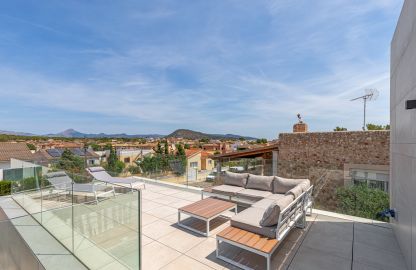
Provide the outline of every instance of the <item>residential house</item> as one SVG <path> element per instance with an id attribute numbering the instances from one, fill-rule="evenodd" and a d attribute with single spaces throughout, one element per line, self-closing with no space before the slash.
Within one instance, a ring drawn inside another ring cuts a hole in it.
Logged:
<path id="1" fill-rule="evenodd" d="M 124 163 L 127 167 L 130 166 L 134 166 L 136 165 L 136 161 L 146 156 L 152 155 L 154 151 L 150 149 L 118 149 L 117 152 L 118 159 Z"/>
<path id="2" fill-rule="evenodd" d="M 51 149 L 41 150 L 34 154 L 36 158 L 35 157 L 36 162 L 41 164 L 44 166 L 49 166 L 55 162 L 56 160 L 60 159 L 61 156 L 65 149 L 55 148 Z M 86 161 L 88 166 L 97 166 L 101 164 L 100 156 L 95 153 L 94 151 L 90 150 L 86 150 L 79 148 L 72 148 L 68 150 L 75 155 L 87 160 Z"/>
<path id="3" fill-rule="evenodd" d="M 5 169 L 10 168 L 10 160 L 13 158 L 25 161 L 29 161 L 33 160 L 34 156 L 29 149 L 25 143 L 2 142 L 1 142 L 0 143 L 0 169 Z"/>
<path id="4" fill-rule="evenodd" d="M 187 170 L 193 169 L 197 169 L 198 171 L 205 170 L 213 170 L 215 166 L 214 165 L 214 161 L 210 158 L 211 154 L 209 152 L 201 150 L 202 149 L 190 149 L 185 151 L 187 162 Z"/>

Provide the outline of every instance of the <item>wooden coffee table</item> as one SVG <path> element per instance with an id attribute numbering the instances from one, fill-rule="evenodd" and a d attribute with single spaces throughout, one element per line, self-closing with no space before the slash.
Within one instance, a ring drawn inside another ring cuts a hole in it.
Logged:
<path id="1" fill-rule="evenodd" d="M 237 204 L 233 203 L 223 200 L 212 198 L 207 198 L 191 204 L 178 209 L 178 225 L 182 227 L 203 235 L 208 237 L 210 229 L 210 221 L 218 217 L 223 215 L 224 212 L 234 209 L 235 213 L 237 213 Z M 200 220 L 205 221 L 206 225 L 206 232 L 201 231 L 181 223 L 181 212 L 187 215 Z"/>

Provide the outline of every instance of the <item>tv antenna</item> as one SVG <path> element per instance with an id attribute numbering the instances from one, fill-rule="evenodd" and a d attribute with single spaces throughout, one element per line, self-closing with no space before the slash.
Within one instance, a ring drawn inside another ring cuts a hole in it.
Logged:
<path id="1" fill-rule="evenodd" d="M 363 114 L 363 126 L 362 128 L 364 132 L 366 129 L 366 105 L 367 101 L 369 101 L 377 99 L 379 93 L 377 89 L 366 89 L 365 91 L 365 95 L 352 99 L 349 101 L 353 101 L 361 99 L 363 100 L 364 107 Z"/>

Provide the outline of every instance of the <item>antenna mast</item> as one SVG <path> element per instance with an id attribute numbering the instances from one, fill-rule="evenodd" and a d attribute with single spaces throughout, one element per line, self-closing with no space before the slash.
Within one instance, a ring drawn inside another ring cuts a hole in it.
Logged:
<path id="1" fill-rule="evenodd" d="M 363 114 L 363 126 L 362 128 L 364 132 L 366 129 L 366 104 L 368 99 L 368 101 L 375 100 L 378 96 L 378 90 L 376 89 L 366 89 L 365 92 L 366 94 L 362 96 L 352 99 L 349 101 L 353 101 L 361 99 L 363 100 L 364 107 Z"/>

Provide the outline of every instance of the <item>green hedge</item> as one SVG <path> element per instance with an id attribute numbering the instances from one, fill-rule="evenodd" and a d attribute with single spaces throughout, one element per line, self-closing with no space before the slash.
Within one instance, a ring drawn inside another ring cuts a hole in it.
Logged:
<path id="1" fill-rule="evenodd" d="M 0 196 L 9 195 L 11 194 L 11 181 L 0 181 Z"/>
<path id="2" fill-rule="evenodd" d="M 377 214 L 382 211 L 389 208 L 389 194 L 379 189 L 370 188 L 365 185 L 352 185 L 354 186 L 338 188 L 337 192 L 338 206 L 338 211 L 345 214 L 366 218 L 373 219 L 378 219 L 384 221 L 389 221 L 386 219 L 381 219 L 377 217 Z"/>

